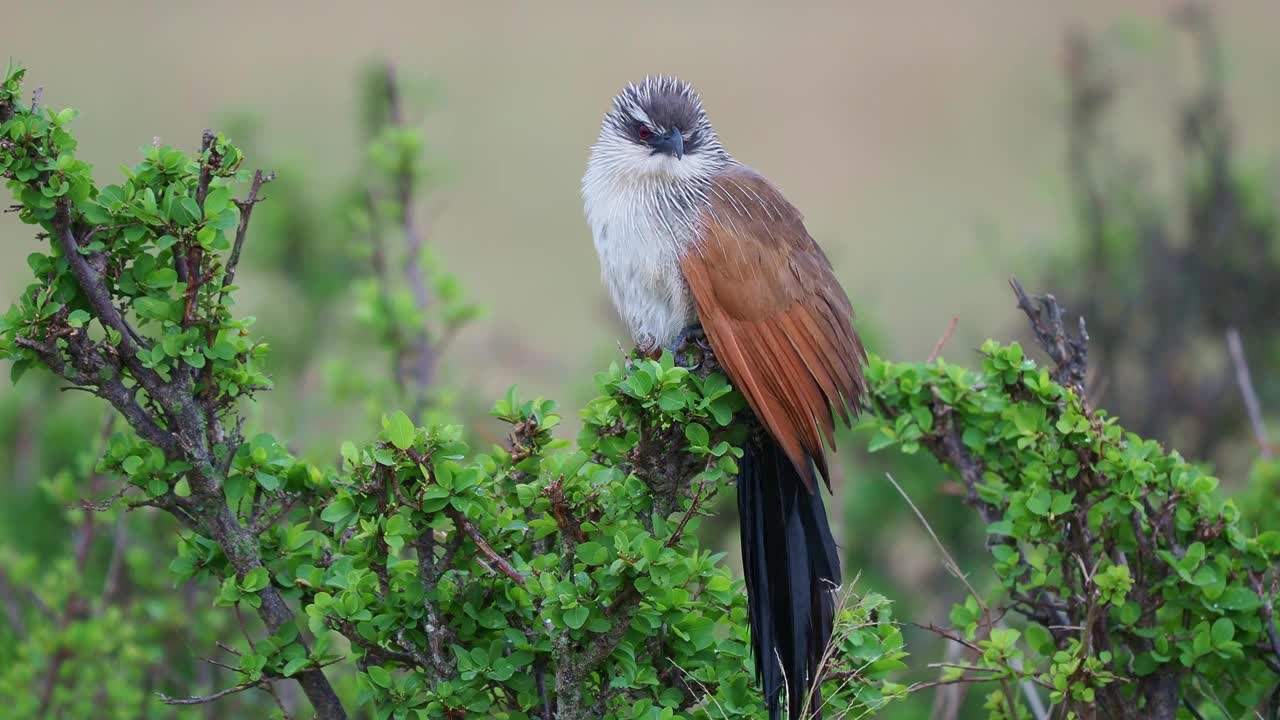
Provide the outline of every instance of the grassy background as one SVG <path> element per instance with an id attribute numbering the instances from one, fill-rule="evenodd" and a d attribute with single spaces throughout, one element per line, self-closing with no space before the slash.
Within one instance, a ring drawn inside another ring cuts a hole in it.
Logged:
<path id="1" fill-rule="evenodd" d="M 192 150 L 204 126 L 218 125 L 229 111 L 249 111 L 262 120 L 257 143 L 278 157 L 306 158 L 310 184 L 329 185 L 350 171 L 356 161 L 354 76 L 366 61 L 388 58 L 410 81 L 433 86 L 434 107 L 421 115 L 445 176 L 435 211 L 422 210 L 439 253 L 491 311 L 487 323 L 459 339 L 451 363 L 489 363 L 497 355 L 536 351 L 538 362 L 523 362 L 516 376 L 534 392 L 558 395 L 622 335 L 601 288 L 578 193 L 578 181 L 601 114 L 621 84 L 649 73 L 676 73 L 696 83 L 730 151 L 774 180 L 806 215 L 810 230 L 826 248 L 860 313 L 883 329 L 882 354 L 923 357 L 954 314 L 962 318 L 951 352 L 954 356 L 1012 322 L 1011 300 L 1002 280 L 1071 232 L 1064 228 L 1060 67 L 1063 31 L 1075 24 L 1096 29 L 1125 21 L 1136 49 L 1157 55 L 1151 72 L 1173 76 L 1174 50 L 1143 29 L 1162 20 L 1172 5 L 1165 2 L 1040 4 L 1005 2 L 913 4 L 910 9 L 867 3 L 812 3 L 795 9 L 760 3 L 497 4 L 381 3 L 231 3 L 15 3 L 5 11 L 4 52 L 28 65 L 33 83 L 47 86 L 46 101 L 81 108 L 82 153 L 109 182 L 152 136 Z M 1280 8 L 1260 1 L 1218 8 L 1233 71 L 1229 86 L 1250 156 L 1274 157 L 1280 97 L 1269 91 L 1280 50 L 1269 37 Z M 22 258 L 36 246 L 26 227 L 0 224 L 0 295 L 9 296 L 26 280 Z M 1135 80 L 1131 125 L 1140 139 L 1161 146 L 1166 135 L 1141 135 L 1146 116 L 1164 107 L 1151 89 L 1169 86 Z M 535 298 L 543 311 L 535 321 L 522 282 L 531 272 L 550 280 Z M 290 299 L 263 297 L 246 271 L 247 303 L 278 309 Z"/>
<path id="2" fill-rule="evenodd" d="M 45 104 L 79 108 L 80 154 L 97 165 L 99 181 L 114 182 L 154 137 L 194 152 L 203 127 L 227 127 L 236 115 L 257 118 L 249 166 L 277 167 L 322 199 L 348 180 L 360 161 L 358 75 L 370 61 L 391 61 L 411 91 L 414 120 L 425 125 L 438 180 L 431 200 L 417 207 L 438 256 L 490 313 L 462 334 L 444 359 L 445 381 L 472 402 L 488 402 L 516 381 L 524 394 L 557 396 L 571 410 L 589 389 L 586 381 L 625 337 L 604 294 L 577 187 L 601 115 L 621 85 L 650 73 L 676 73 L 696 84 L 730 152 L 768 175 L 806 215 L 808 228 L 828 252 L 880 354 L 896 358 L 923 359 L 954 315 L 961 319 L 947 356 L 968 363 L 985 336 L 1009 337 L 1022 327 L 1003 279 L 1019 272 L 1034 293 L 1046 289 L 1038 281 L 1047 255 L 1064 249 L 1074 235 L 1065 180 L 1063 37 L 1073 26 L 1116 33 L 1130 57 L 1117 64 L 1123 94 L 1114 125 L 1126 154 L 1151 159 L 1143 181 L 1161 186 L 1174 143 L 1168 115 L 1176 94 L 1195 80 L 1190 59 L 1163 28 L 1173 2 L 968 3 L 814 3 L 788 8 L 763 3 L 487 4 L 384 2 L 368 8 L 351 3 L 79 3 L 12 1 L 0 12 L 2 52 L 28 66 L 30 86 L 43 85 Z M 254 246 L 252 236 L 238 296 L 266 338 L 282 350 L 282 388 L 251 406 L 252 422 L 329 461 L 338 440 L 367 438 L 377 429 L 363 413 L 339 411 L 321 389 L 322 357 L 378 363 L 350 331 L 350 318 L 335 309 L 332 324 L 317 323 L 297 286 L 276 280 L 265 258 L 285 251 Z M 870 496 L 867 482 L 856 492 L 836 486 L 848 512 L 833 515 L 847 558 L 857 549 L 892 548 L 891 578 L 868 577 L 869 587 L 913 590 L 893 593 L 904 618 L 945 620 L 957 584 L 940 572 L 937 551 L 896 495 Z M 1280 6 L 1261 1 L 1216 6 L 1228 69 L 1226 85 L 1242 157 L 1272 163 L 1280 154 L 1280 95 L 1274 91 Z M 50 438 L 76 437 L 91 400 L 0 383 L 0 405 L 23 417 L 54 415 Z M 0 296 L 13 297 L 27 282 L 26 255 L 41 246 L 11 215 L 0 223 Z M 4 531 L 30 545 L 50 523 L 18 505 Z M 975 534 L 969 515 L 929 514 L 944 535 Z M 25 462 L 0 448 L 0 485 Z M 879 481 L 878 466 L 867 462 L 855 471 Z M 985 566 L 975 546 L 965 568 Z M 921 662 L 938 659 L 928 647 L 917 647 Z"/>

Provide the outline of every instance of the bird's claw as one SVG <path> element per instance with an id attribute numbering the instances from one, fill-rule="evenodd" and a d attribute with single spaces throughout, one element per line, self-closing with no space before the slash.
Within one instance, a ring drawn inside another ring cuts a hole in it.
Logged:
<path id="1" fill-rule="evenodd" d="M 683 329 L 670 348 L 678 363 L 690 370 L 697 370 L 711 350 L 703 329 L 700 325 L 690 325 Z M 681 356 L 687 358 L 686 362 L 680 363 Z"/>

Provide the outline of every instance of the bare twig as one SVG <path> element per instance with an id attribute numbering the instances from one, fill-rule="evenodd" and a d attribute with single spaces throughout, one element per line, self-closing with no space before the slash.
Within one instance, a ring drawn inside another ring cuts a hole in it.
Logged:
<path id="1" fill-rule="evenodd" d="M 221 698 L 247 690 L 257 688 L 262 688 L 270 683 L 265 678 L 256 682 L 243 683 L 214 693 L 209 695 L 184 697 L 172 697 L 162 693 L 156 693 L 157 698 L 163 703 L 169 705 L 198 705 L 213 702 Z"/>
<path id="2" fill-rule="evenodd" d="M 959 317 L 954 315 L 946 330 L 936 343 L 930 354 L 926 360 L 926 364 L 931 364 L 938 358 L 944 345 L 950 338 L 957 327 Z"/>
<path id="3" fill-rule="evenodd" d="M 259 192 L 264 185 L 274 180 L 276 176 L 273 171 L 264 175 L 261 170 L 256 170 L 249 191 L 244 200 L 234 201 L 240 210 L 241 214 L 232 249 L 227 261 L 222 284 L 222 293 L 224 297 L 228 288 L 233 285 L 242 249 L 247 232 L 251 214 L 255 205 L 266 198 L 259 198 Z"/>
<path id="4" fill-rule="evenodd" d="M 967 578 L 945 546 L 940 540 L 924 516 L 905 491 L 890 474 L 886 473 L 887 479 L 908 504 L 920 522 L 927 531 L 944 558 L 944 566 L 946 570 L 961 582 L 980 605 L 984 613 L 989 612 L 981 596 L 969 582 Z"/>
<path id="5" fill-rule="evenodd" d="M 714 488 L 704 498 L 704 492 L 707 485 L 703 483 L 698 485 L 689 508 L 682 516 L 676 528 L 665 544 L 666 547 L 675 547 L 681 538 L 689 521 L 698 513 L 703 503 L 714 498 L 717 493 Z"/>
<path id="6" fill-rule="evenodd" d="M 451 509 L 450 515 L 456 525 L 460 527 L 472 540 L 480 551 L 505 575 L 523 588 L 525 581 L 524 576 L 510 564 L 507 560 L 496 553 L 480 533 L 478 529 L 459 512 Z"/>
<path id="7" fill-rule="evenodd" d="M 523 587 L 525 582 L 525 577 L 504 558 L 500 556 L 484 538 L 476 527 L 461 513 L 450 506 L 445 510 L 454 523 L 455 527 L 467 535 L 481 552 L 492 562 L 495 567 L 514 582 Z M 429 467 L 429 458 L 411 447 L 405 451 L 419 465 L 424 468 Z M 430 479 L 434 483 L 434 476 Z"/>
<path id="8" fill-rule="evenodd" d="M 1083 316 L 1079 318 L 1076 336 L 1072 338 L 1063 325 L 1063 312 L 1053 295 L 1049 294 L 1035 298 L 1040 307 L 1034 305 L 1015 276 L 1010 276 L 1009 282 L 1017 298 L 1019 308 L 1027 315 L 1038 344 L 1057 365 L 1051 374 L 1054 380 L 1061 384 L 1075 389 L 1083 404 L 1087 404 L 1085 393 L 1085 384 L 1088 366 L 1088 337 Z"/>
<path id="9" fill-rule="evenodd" d="M 1251 424 L 1255 440 L 1263 457 L 1273 457 L 1276 449 L 1269 443 L 1260 402 L 1253 385 L 1251 375 L 1238 329 L 1233 327 L 1227 330 L 1226 339 L 1228 348 L 1234 368 L 1236 380 Z"/>

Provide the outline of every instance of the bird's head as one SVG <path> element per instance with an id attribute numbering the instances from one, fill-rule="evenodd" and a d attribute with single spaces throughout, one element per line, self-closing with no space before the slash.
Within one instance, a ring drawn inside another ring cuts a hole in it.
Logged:
<path id="1" fill-rule="evenodd" d="M 690 84 L 672 77 L 656 76 L 628 86 L 614 98 L 613 105 L 603 121 L 599 138 L 592 152 L 592 163 L 604 163 L 613 173 L 658 179 L 691 180 L 710 176 L 728 157 L 708 119 L 699 96 Z"/>

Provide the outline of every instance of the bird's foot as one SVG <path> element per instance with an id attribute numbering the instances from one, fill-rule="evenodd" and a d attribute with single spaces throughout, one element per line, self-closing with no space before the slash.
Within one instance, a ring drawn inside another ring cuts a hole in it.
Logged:
<path id="1" fill-rule="evenodd" d="M 690 351 L 696 349 L 708 349 L 708 347 L 705 334 L 701 325 L 688 325 L 682 330 L 673 343 L 670 349 L 674 353 L 678 353 L 684 351 Z"/>
<path id="2" fill-rule="evenodd" d="M 684 367 L 692 371 L 703 369 L 710 371 L 715 369 L 714 357 L 709 343 L 703 330 L 700 325 L 690 325 L 683 329 L 670 348 L 677 365 Z"/>
<path id="3" fill-rule="evenodd" d="M 658 345 L 657 339 L 652 334 L 644 333 L 635 339 L 636 347 L 637 351 L 642 355 L 648 357 L 655 358 L 661 353 L 661 349 Z"/>

